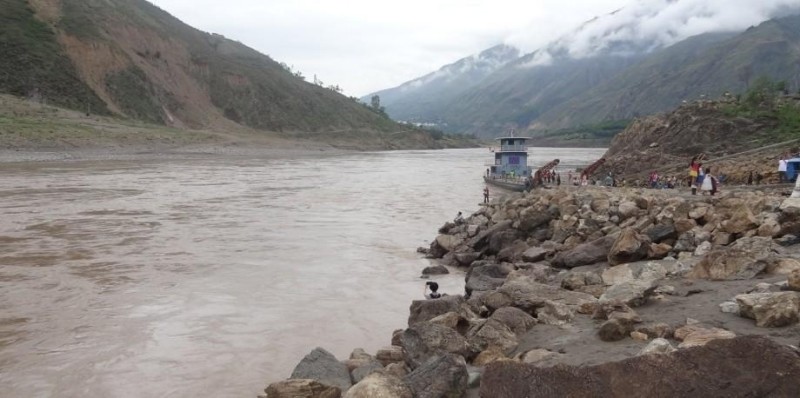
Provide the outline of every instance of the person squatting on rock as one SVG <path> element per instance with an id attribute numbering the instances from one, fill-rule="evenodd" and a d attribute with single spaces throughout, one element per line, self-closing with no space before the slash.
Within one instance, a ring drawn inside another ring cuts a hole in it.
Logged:
<path id="1" fill-rule="evenodd" d="M 458 212 L 458 213 L 454 220 L 454 223 L 457 225 L 463 224 L 465 221 L 462 215 L 462 212 Z"/>
<path id="2" fill-rule="evenodd" d="M 441 297 L 441 293 L 437 292 L 439 287 L 437 282 L 429 281 L 425 283 L 424 296 L 428 299 L 437 299 Z M 428 291 L 428 287 L 430 287 L 431 292 L 429 294 Z"/>

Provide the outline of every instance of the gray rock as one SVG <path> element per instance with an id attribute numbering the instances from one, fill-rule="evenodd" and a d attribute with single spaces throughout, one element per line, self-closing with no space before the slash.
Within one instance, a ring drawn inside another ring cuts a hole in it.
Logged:
<path id="1" fill-rule="evenodd" d="M 719 305 L 721 312 L 726 313 L 736 314 L 738 315 L 740 311 L 739 304 L 735 302 L 731 301 L 727 301 L 720 304 Z"/>
<path id="2" fill-rule="evenodd" d="M 666 240 L 671 239 L 676 239 L 678 235 L 673 224 L 658 224 L 650 227 L 644 230 L 643 233 L 646 234 L 653 243 L 660 243 Z"/>
<path id="3" fill-rule="evenodd" d="M 633 307 L 641 306 L 645 304 L 647 300 L 653 293 L 657 286 L 654 282 L 638 281 L 624 282 L 610 286 L 600 298 L 600 302 L 621 302 Z"/>
<path id="4" fill-rule="evenodd" d="M 383 365 L 377 360 L 372 360 L 353 370 L 351 374 L 353 382 L 357 383 L 361 381 L 368 376 L 376 371 L 383 369 Z"/>
<path id="5" fill-rule="evenodd" d="M 462 296 L 443 296 L 442 298 L 431 300 L 417 300 L 413 301 L 410 307 L 410 313 L 408 321 L 408 325 L 412 325 L 419 322 L 427 321 L 448 312 L 459 312 L 460 307 L 464 300 Z"/>
<path id="6" fill-rule="evenodd" d="M 652 340 L 649 344 L 638 353 L 638 355 L 661 354 L 669 354 L 678 350 L 670 344 L 668 340 L 661 338 L 657 338 Z"/>
<path id="7" fill-rule="evenodd" d="M 337 387 L 344 391 L 351 387 L 351 381 L 350 374 L 347 369 L 346 365 L 337 360 L 335 356 L 322 348 L 318 347 L 304 357 L 294 369 L 291 376 L 292 379 L 311 379 L 316 380 L 324 384 Z"/>
<path id="8" fill-rule="evenodd" d="M 436 265 L 438 266 L 430 266 L 423 269 L 422 274 L 425 275 L 438 275 L 449 274 L 449 270 L 445 267 L 441 265 Z"/>
<path id="9" fill-rule="evenodd" d="M 420 366 L 404 378 L 405 383 L 410 387 L 415 398 L 432 398 L 459 397 L 463 396 L 466 391 L 469 384 L 469 376 L 464 358 L 457 355 L 449 354 L 433 358 Z"/>
<path id="10" fill-rule="evenodd" d="M 413 325 L 405 330 L 401 338 L 402 345 L 404 349 L 406 363 L 410 368 L 415 369 L 433 357 L 437 357 L 446 353 L 453 353 L 467 358 L 471 358 L 480 351 L 471 345 L 466 338 L 454 330 L 441 325 L 427 322 L 421 322 Z"/>
<path id="11" fill-rule="evenodd" d="M 584 265 L 588 265 L 606 261 L 608 254 L 616 239 L 616 236 L 611 235 L 587 243 L 581 244 L 570 250 L 564 251 L 556 255 L 552 262 L 553 266 L 561 268 L 573 268 Z"/>
<path id="12" fill-rule="evenodd" d="M 545 259 L 545 257 L 555 252 L 551 247 L 550 249 L 542 247 L 532 247 L 523 252 L 522 257 L 522 261 L 534 263 L 541 261 Z"/>

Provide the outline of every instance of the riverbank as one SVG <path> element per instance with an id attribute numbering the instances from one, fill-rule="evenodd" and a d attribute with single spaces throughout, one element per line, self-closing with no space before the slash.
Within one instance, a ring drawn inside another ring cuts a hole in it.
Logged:
<path id="1" fill-rule="evenodd" d="M 93 160 L 116 160 L 182 158 L 199 155 L 263 157 L 308 155 L 320 152 L 336 153 L 381 150 L 466 148 L 483 146 L 478 140 L 449 136 L 435 138 L 424 132 L 413 130 L 390 132 L 351 129 L 313 132 L 290 131 L 280 132 L 254 130 L 226 120 L 217 120 L 202 129 L 181 125 L 169 126 L 150 124 L 130 119 L 101 116 L 54 107 L 6 95 L 0 95 L 0 161 Z"/>
<path id="2" fill-rule="evenodd" d="M 664 395 L 687 393 L 680 385 L 693 385 L 708 389 L 721 376 L 712 369 L 681 370 L 682 357 L 716 361 L 716 368 L 744 374 L 757 374 L 760 351 L 776 351 L 771 367 L 779 371 L 761 375 L 760 385 L 771 385 L 780 397 L 796 395 L 797 347 L 800 342 L 800 209 L 781 209 L 784 191 L 766 192 L 741 188 L 724 190 L 720 196 L 693 196 L 684 191 L 563 187 L 510 196 L 482 208 L 460 225 L 446 224 L 429 248 L 421 249 L 451 272 L 465 272 L 467 298 L 457 294 L 442 299 L 412 302 L 407 329 L 395 331 L 390 345 L 370 356 L 359 349 L 342 362 L 319 348 L 298 364 L 290 380 L 269 385 L 268 398 L 291 396 L 292 392 L 305 391 L 306 396 L 445 396 L 516 396 L 519 392 L 540 394 L 591 393 L 574 390 L 577 368 L 551 368 L 555 365 L 575 366 L 598 383 L 615 383 L 615 391 L 644 391 Z M 742 396 L 760 391 L 759 387 L 726 378 L 728 384 L 713 393 L 722 396 Z M 626 366 L 655 368 L 638 380 L 620 371 Z M 548 387 L 542 378 L 560 381 Z M 669 383 L 673 378 L 684 379 L 684 383 Z M 754 340 L 738 336 L 762 336 Z M 752 347 L 744 355 L 741 347 Z"/>

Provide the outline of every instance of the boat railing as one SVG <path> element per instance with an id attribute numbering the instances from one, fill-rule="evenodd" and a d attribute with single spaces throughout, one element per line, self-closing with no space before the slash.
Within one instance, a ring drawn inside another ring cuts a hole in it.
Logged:
<path id="1" fill-rule="evenodd" d="M 524 183 L 527 178 L 527 177 L 518 176 L 516 175 L 512 177 L 511 175 L 490 175 L 487 177 L 493 180 L 511 183 L 524 184 Z"/>
<path id="2" fill-rule="evenodd" d="M 528 148 L 527 147 L 526 145 L 501 145 L 500 148 L 501 151 L 507 151 L 522 152 L 526 152 Z"/>

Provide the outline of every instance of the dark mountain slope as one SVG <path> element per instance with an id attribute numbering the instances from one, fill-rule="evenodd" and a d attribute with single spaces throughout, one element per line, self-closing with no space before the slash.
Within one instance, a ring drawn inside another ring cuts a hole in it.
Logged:
<path id="1" fill-rule="evenodd" d="M 689 100 L 704 96 L 716 98 L 725 92 L 742 93 L 758 76 L 766 76 L 774 80 L 784 80 L 792 84 L 800 74 L 800 15 L 766 22 L 737 35 L 727 34 L 707 34 L 691 38 L 654 54 L 585 94 L 554 108 L 542 116 L 533 127 L 546 126 L 550 128 L 608 120 L 628 119 L 632 117 L 662 111 L 678 105 L 684 100 Z"/>
<path id="2" fill-rule="evenodd" d="M 89 102 L 93 112 L 108 112 L 136 119 L 179 127 L 227 129 L 240 125 L 261 130 L 325 132 L 358 130 L 391 132 L 407 129 L 337 92 L 308 83 L 267 56 L 232 40 L 192 28 L 145 0 L 2 0 L 3 49 L 18 55 L 0 62 L 0 91 L 17 95 L 41 92 L 47 101 L 82 110 Z"/>

